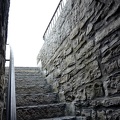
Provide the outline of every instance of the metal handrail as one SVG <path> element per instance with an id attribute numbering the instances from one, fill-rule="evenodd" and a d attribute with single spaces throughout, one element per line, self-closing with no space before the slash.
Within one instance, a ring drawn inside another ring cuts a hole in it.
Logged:
<path id="1" fill-rule="evenodd" d="M 10 47 L 10 56 L 9 71 L 9 75 L 8 86 L 7 101 L 7 120 L 16 120 L 16 102 L 15 87 L 15 77 L 14 62 L 14 57 L 13 52 L 11 46 Z"/>
<path id="2" fill-rule="evenodd" d="M 67 1 L 68 0 L 60 0 L 60 1 L 51 19 L 44 33 L 43 37 L 44 41 L 48 35 L 49 35 L 57 20 L 59 16 Z"/>

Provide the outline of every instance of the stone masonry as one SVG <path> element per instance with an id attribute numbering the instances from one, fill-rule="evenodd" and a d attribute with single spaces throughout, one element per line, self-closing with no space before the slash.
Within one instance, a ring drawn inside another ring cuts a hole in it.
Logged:
<path id="1" fill-rule="evenodd" d="M 76 109 L 73 111 L 76 115 L 85 117 L 90 120 L 120 120 L 120 1 L 118 0 L 68 0 L 64 8 L 48 38 L 46 38 L 45 42 L 37 58 L 39 64 L 40 61 L 42 65 L 42 69 L 46 77 L 48 83 L 51 84 L 55 92 L 58 92 L 61 100 L 69 103 Z"/>
<path id="2" fill-rule="evenodd" d="M 69 114 L 69 110 L 67 113 L 67 104 L 63 102 L 59 101 L 59 98 L 58 93 L 53 92 L 51 86 L 48 84 L 47 84 L 46 80 L 43 75 L 39 68 L 35 67 L 15 67 L 15 72 L 16 78 L 15 76 L 16 82 L 16 97 L 17 115 L 17 120 L 75 120 L 77 119 L 76 116 L 72 116 L 72 114 Z M 6 68 L 6 81 L 8 81 L 8 68 Z M 6 110 L 4 110 L 4 119 L 2 120 L 6 120 Z"/>
<path id="3" fill-rule="evenodd" d="M 9 6 L 9 0 L 0 0 L 0 120 L 2 120 L 2 116 L 4 107 L 4 101 L 5 103 L 4 98 L 4 93 L 5 77 L 5 53 L 6 49 L 7 33 L 8 18 Z"/>

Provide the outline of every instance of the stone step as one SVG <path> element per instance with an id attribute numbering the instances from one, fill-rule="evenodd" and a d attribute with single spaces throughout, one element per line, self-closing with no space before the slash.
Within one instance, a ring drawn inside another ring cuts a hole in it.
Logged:
<path id="1" fill-rule="evenodd" d="M 42 81 L 43 77 L 42 76 L 36 75 L 16 75 L 15 78 L 19 80 L 20 78 L 20 80 L 23 79 L 27 80 L 28 79 L 32 80 L 33 78 L 33 80 L 38 79 L 36 80 L 41 79 Z"/>
<path id="2" fill-rule="evenodd" d="M 15 72 L 16 77 L 17 76 L 22 76 L 20 77 L 25 76 L 43 76 L 43 74 L 39 72 L 33 72 L 27 71 L 29 72 L 25 71 L 27 72 L 22 71 L 20 72 Z"/>
<path id="3" fill-rule="evenodd" d="M 91 120 L 91 118 L 83 116 L 76 116 L 76 120 Z"/>
<path id="4" fill-rule="evenodd" d="M 16 81 L 23 80 L 27 80 L 32 81 L 37 80 L 42 81 L 46 81 L 43 77 L 35 76 L 16 76 L 15 79 Z"/>
<path id="5" fill-rule="evenodd" d="M 33 85 L 46 85 L 47 83 L 47 82 L 44 78 L 36 77 L 30 76 L 32 77 L 26 77 L 28 78 L 25 77 L 17 79 L 15 79 L 15 83 L 17 88 L 20 87 L 24 87 L 30 85 L 30 86 Z M 5 79 L 6 86 L 7 86 L 8 78 L 7 76 Z"/>
<path id="6" fill-rule="evenodd" d="M 43 105 L 33 106 L 21 107 L 17 107 L 17 120 L 36 120 L 45 118 L 49 118 L 58 117 L 65 116 L 65 104 L 63 103 L 59 104 L 55 104 Z"/>
<path id="7" fill-rule="evenodd" d="M 50 85 L 26 85 L 24 86 L 16 87 L 16 94 L 33 94 L 44 93 L 48 93 L 52 92 L 52 90 Z"/>
<path id="8" fill-rule="evenodd" d="M 56 93 L 48 93 L 46 94 L 19 94 L 16 96 L 16 100 L 17 106 L 29 106 L 36 105 L 47 104 L 58 103 L 58 94 Z"/>
<path id="9" fill-rule="evenodd" d="M 33 72 L 27 71 L 29 72 L 25 71 L 27 72 L 23 71 L 16 72 L 15 70 L 15 75 L 18 76 L 27 76 L 25 75 L 30 76 L 42 76 L 44 75 L 40 72 Z M 7 77 L 9 74 L 9 72 L 7 70 L 5 74 Z"/>
<path id="10" fill-rule="evenodd" d="M 19 87 L 24 87 L 30 85 L 30 86 L 33 85 L 37 85 L 35 86 L 40 85 L 46 85 L 47 84 L 46 80 L 39 80 L 41 79 L 37 80 L 32 80 L 26 79 L 28 80 L 22 79 L 24 80 L 16 80 L 16 83 L 15 81 L 17 89 Z"/>
<path id="11" fill-rule="evenodd" d="M 27 75 L 30 76 L 28 75 L 32 76 L 30 75 L 35 76 L 41 76 L 42 74 L 42 73 L 39 68 L 35 67 L 15 67 L 15 72 L 16 76 L 22 76 Z M 9 70 L 6 66 L 5 71 L 6 75 L 8 75 L 9 71 Z"/>
<path id="12" fill-rule="evenodd" d="M 64 116 L 66 117 L 60 117 L 54 118 L 42 119 L 38 119 L 41 120 L 76 120 L 76 117 L 74 116 Z M 81 118 L 81 120 L 82 120 L 82 119 Z"/>

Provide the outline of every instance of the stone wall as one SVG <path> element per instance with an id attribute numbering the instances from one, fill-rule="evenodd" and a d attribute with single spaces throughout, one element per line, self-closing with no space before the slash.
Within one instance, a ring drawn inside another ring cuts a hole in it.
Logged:
<path id="1" fill-rule="evenodd" d="M 2 116 L 4 105 L 4 101 L 5 103 L 4 98 L 4 93 L 5 77 L 5 53 L 6 49 L 7 33 L 8 18 L 9 4 L 9 0 L 0 0 L 0 120 L 2 120 Z"/>
<path id="2" fill-rule="evenodd" d="M 54 91 L 59 92 L 60 97 L 61 101 L 65 101 L 67 102 L 74 103 L 75 107 L 75 114 L 79 116 L 84 116 L 90 120 L 120 120 L 120 1 L 118 0 L 68 0 L 66 6 L 58 19 L 56 24 L 48 38 L 46 39 L 44 44 L 39 54 L 37 59 L 39 64 L 40 61 L 47 80 L 53 87 Z"/>

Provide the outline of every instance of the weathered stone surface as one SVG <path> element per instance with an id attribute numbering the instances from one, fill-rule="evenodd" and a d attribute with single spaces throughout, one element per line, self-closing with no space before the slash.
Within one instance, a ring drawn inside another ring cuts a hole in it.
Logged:
<path id="1" fill-rule="evenodd" d="M 77 38 L 72 41 L 72 46 L 74 50 L 78 45 L 79 43 L 79 39 Z"/>
<path id="2" fill-rule="evenodd" d="M 113 62 L 110 62 L 106 64 L 105 63 L 105 67 L 106 73 L 111 74 L 109 73 L 116 71 L 114 70 L 118 69 L 117 62 L 115 61 L 111 61 Z"/>
<path id="3" fill-rule="evenodd" d="M 111 33 L 120 27 L 120 18 L 117 18 L 116 20 L 111 23 L 111 24 L 107 26 L 101 31 L 96 33 L 95 37 L 95 41 L 98 42 Z"/>
<path id="4" fill-rule="evenodd" d="M 65 100 L 72 103 L 77 101 L 78 106 L 77 106 L 75 114 L 81 116 L 80 120 L 81 119 L 96 120 L 119 120 L 120 112 L 118 111 L 120 108 L 119 101 L 120 87 L 119 83 L 120 65 L 120 19 L 120 4 L 119 0 L 72 0 L 68 1 L 69 5 L 65 7 L 65 9 L 69 8 L 69 12 L 64 11 L 57 22 L 55 28 L 56 32 L 52 31 L 50 35 L 47 39 L 46 45 L 42 47 L 43 52 L 39 53 L 42 54 L 40 59 L 43 61 L 43 69 L 48 69 L 48 76 L 53 76 L 49 78 L 54 79 L 52 83 L 57 83 L 56 86 L 57 90 L 64 96 Z M 53 49 L 56 41 L 56 50 L 51 51 L 52 48 L 48 49 L 50 44 Z M 55 72 L 57 75 L 58 69 L 60 69 L 58 76 L 52 75 Z M 57 61 L 53 64 L 52 61 Z M 55 65 L 54 70 L 52 69 Z"/>
<path id="5" fill-rule="evenodd" d="M 97 111 L 97 118 L 101 120 L 106 120 L 106 112 L 103 110 L 99 110 L 101 111 Z"/>
<path id="6" fill-rule="evenodd" d="M 120 98 L 118 97 L 114 97 L 112 98 L 104 99 L 102 102 L 103 106 L 107 107 L 114 106 L 119 106 L 120 104 Z"/>
<path id="7" fill-rule="evenodd" d="M 91 84 L 87 86 L 86 87 L 86 91 L 87 99 L 92 99 L 96 97 L 99 97 L 104 96 L 103 87 L 101 83 L 94 83 L 93 85 Z"/>
<path id="8" fill-rule="evenodd" d="M 120 68 L 120 57 L 118 60 L 118 65 Z"/>
<path id="9" fill-rule="evenodd" d="M 62 76 L 60 82 L 62 84 L 68 81 L 69 77 L 68 73 L 67 75 Z"/>
<path id="10" fill-rule="evenodd" d="M 55 81 L 52 86 L 53 90 L 58 93 L 59 84 L 58 81 Z"/>
<path id="11" fill-rule="evenodd" d="M 120 87 L 119 83 L 120 85 L 119 81 L 120 83 L 120 78 L 119 74 L 120 73 L 116 74 L 110 77 L 108 80 L 104 81 L 104 85 L 106 96 L 110 96 L 115 94 L 119 94 L 120 92 Z"/>
<path id="12" fill-rule="evenodd" d="M 75 66 L 70 66 L 72 67 L 68 67 L 63 73 L 63 75 L 67 74 L 74 70 L 75 68 Z"/>
<path id="13" fill-rule="evenodd" d="M 82 117 L 83 116 L 90 117 L 91 115 L 91 110 L 89 109 L 83 109 L 81 112 Z"/>
<path id="14" fill-rule="evenodd" d="M 73 51 L 72 47 L 69 47 L 65 52 L 65 54 L 66 56 L 70 54 L 71 54 L 72 50 Z"/>
<path id="15" fill-rule="evenodd" d="M 26 80 L 24 79 L 26 78 L 20 79 L 21 80 L 16 79 L 16 87 L 24 86 L 29 85 L 34 85 L 32 84 L 37 85 L 45 85 L 46 84 L 46 80 L 40 80 L 44 78 L 36 77 L 31 77 L 30 80 L 28 76 Z"/>
<path id="16" fill-rule="evenodd" d="M 38 119 L 41 120 L 76 120 L 76 117 L 74 116 L 67 116 L 65 117 L 59 117 L 55 118 L 43 119 Z"/>
<path id="17" fill-rule="evenodd" d="M 54 81 L 53 77 L 53 73 L 50 74 L 46 77 L 47 81 L 48 84 L 52 84 Z"/>
<path id="18" fill-rule="evenodd" d="M 86 96 L 87 98 L 86 94 L 85 89 L 82 89 L 81 87 L 81 89 L 77 91 L 77 96 L 76 97 L 80 100 L 86 100 L 87 99 Z"/>
<path id="19" fill-rule="evenodd" d="M 33 94 L 42 93 L 47 93 L 51 92 L 51 86 L 49 85 L 44 86 L 46 85 L 27 85 L 25 86 L 21 87 L 23 86 L 16 88 L 16 93 L 19 94 L 31 94 L 29 93 Z"/>
<path id="20" fill-rule="evenodd" d="M 76 54 L 76 58 L 79 59 L 86 55 L 87 53 L 87 51 L 88 53 L 90 49 L 91 50 L 94 44 L 93 41 L 89 41 L 84 47 L 80 49 L 78 53 Z"/>
<path id="21" fill-rule="evenodd" d="M 82 116 L 78 116 L 77 115 L 76 120 L 87 120 L 87 117 Z"/>
<path id="22" fill-rule="evenodd" d="M 57 103 L 58 101 L 58 95 L 55 93 L 49 93 L 47 94 L 20 94 L 16 96 L 17 106 L 31 106 L 43 104 L 48 104 Z"/>
<path id="23" fill-rule="evenodd" d="M 76 37 L 79 32 L 79 27 L 77 26 L 78 27 L 74 28 L 70 35 L 70 39 L 74 39 L 75 37 L 75 35 Z"/>
<path id="24" fill-rule="evenodd" d="M 57 78 L 61 77 L 61 70 L 62 69 L 58 68 L 54 71 L 54 77 Z"/>
<path id="25" fill-rule="evenodd" d="M 66 60 L 67 66 L 67 67 L 72 66 L 75 64 L 75 59 L 74 55 L 71 55 L 67 56 L 65 60 Z"/>
<path id="26" fill-rule="evenodd" d="M 17 110 L 17 120 L 30 119 L 28 120 L 38 119 L 49 118 L 56 117 L 60 117 L 65 115 L 65 104 L 50 104 L 48 105 L 42 105 L 36 106 L 22 107 L 18 107 Z"/>
<path id="27" fill-rule="evenodd" d="M 93 27 L 93 24 L 91 22 L 89 25 L 88 23 L 86 34 L 87 35 L 90 33 Z"/>

